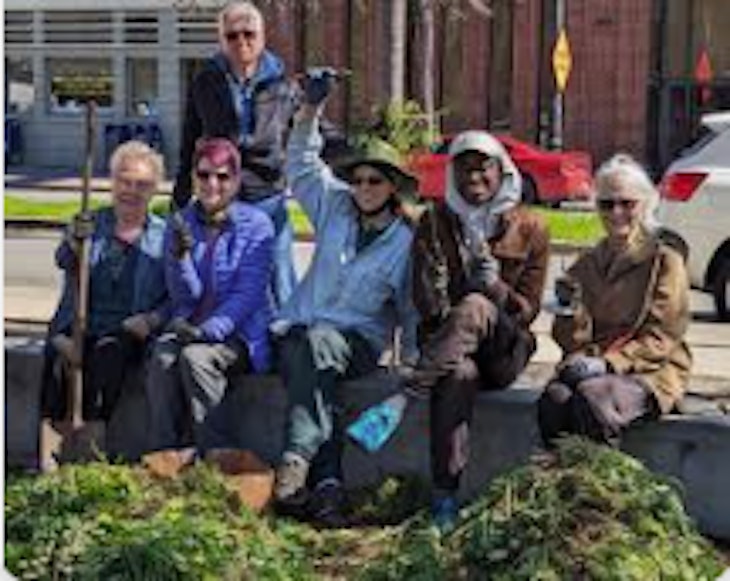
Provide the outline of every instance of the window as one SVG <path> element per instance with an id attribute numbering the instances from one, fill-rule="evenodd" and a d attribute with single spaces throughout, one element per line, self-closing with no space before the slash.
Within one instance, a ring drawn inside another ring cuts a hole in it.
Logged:
<path id="1" fill-rule="evenodd" d="M 49 110 L 53 113 L 71 113 L 80 112 L 83 104 L 93 99 L 100 108 L 108 108 L 112 106 L 113 100 L 113 79 L 110 59 L 76 58 L 72 59 L 48 59 L 47 64 L 47 73 L 50 85 L 49 96 Z"/>
<path id="2" fill-rule="evenodd" d="M 158 112 L 158 69 L 156 60 L 149 58 L 127 59 L 127 81 L 128 93 L 127 97 L 128 109 L 127 114 L 131 116 L 138 116 L 143 117 L 156 116 Z"/>
<path id="3" fill-rule="evenodd" d="M 32 62 L 30 58 L 10 57 L 5 59 L 6 85 L 6 111 L 10 114 L 18 114 L 31 110 L 34 104 L 35 92 L 33 82 L 33 77 Z"/>

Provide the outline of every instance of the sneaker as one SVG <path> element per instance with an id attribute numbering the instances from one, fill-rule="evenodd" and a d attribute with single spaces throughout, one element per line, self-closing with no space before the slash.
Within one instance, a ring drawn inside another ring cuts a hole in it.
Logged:
<path id="1" fill-rule="evenodd" d="M 276 471 L 274 492 L 274 496 L 278 504 L 285 506 L 303 507 L 307 500 L 307 495 L 306 482 L 309 469 L 309 462 L 298 454 L 291 452 L 285 452 L 282 457 L 282 460 Z"/>
<path id="2" fill-rule="evenodd" d="M 310 498 L 307 512 L 309 517 L 315 525 L 324 528 L 341 528 L 347 526 L 347 521 L 344 514 L 345 496 L 343 488 L 339 480 L 333 478 L 329 478 L 318 483 L 314 489 Z"/>
<path id="3" fill-rule="evenodd" d="M 432 502 L 431 511 L 432 522 L 441 533 L 446 533 L 450 532 L 455 528 L 458 517 L 459 508 L 458 503 L 455 497 L 451 495 L 437 496 Z"/>

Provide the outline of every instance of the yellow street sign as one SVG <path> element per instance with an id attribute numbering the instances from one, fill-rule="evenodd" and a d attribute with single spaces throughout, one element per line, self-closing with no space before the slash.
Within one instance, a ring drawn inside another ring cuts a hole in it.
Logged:
<path id="1" fill-rule="evenodd" d="M 567 35 L 563 27 L 560 32 L 552 54 L 552 58 L 553 70 L 558 91 L 562 93 L 565 90 L 572 67 L 572 56 Z"/>

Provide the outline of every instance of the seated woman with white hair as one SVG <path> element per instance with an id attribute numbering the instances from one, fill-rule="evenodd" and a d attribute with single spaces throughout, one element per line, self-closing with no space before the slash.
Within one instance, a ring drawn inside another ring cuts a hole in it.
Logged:
<path id="1" fill-rule="evenodd" d="M 627 154 L 617 154 L 602 165 L 596 173 L 597 207 L 606 235 L 595 247 L 583 254 L 556 285 L 559 306 L 553 328 L 553 336 L 565 354 L 552 381 L 547 385 L 538 405 L 539 425 L 544 442 L 549 446 L 560 433 L 578 433 L 604 443 L 615 443 L 622 430 L 636 421 L 655 418 L 670 411 L 682 396 L 688 381 L 692 359 L 684 338 L 689 322 L 688 299 L 689 283 L 682 256 L 662 241 L 654 215 L 658 202 L 658 192 L 643 168 Z"/>

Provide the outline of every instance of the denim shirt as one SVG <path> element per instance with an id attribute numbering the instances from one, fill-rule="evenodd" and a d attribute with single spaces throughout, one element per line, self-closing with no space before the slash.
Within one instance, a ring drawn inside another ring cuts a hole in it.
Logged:
<path id="1" fill-rule="evenodd" d="M 138 251 L 132 283 L 132 294 L 131 313 L 137 313 L 154 311 L 164 323 L 169 316 L 169 302 L 164 277 L 163 254 L 163 238 L 165 227 L 165 220 L 149 212 L 141 237 L 135 244 Z M 64 285 L 60 302 L 49 327 L 49 336 L 70 329 L 74 316 L 74 284 L 76 256 L 64 240 L 58 247 L 55 257 L 57 266 L 65 272 Z M 95 220 L 96 226 L 91 240 L 90 261 L 91 286 L 96 275 L 95 267 L 101 262 L 114 236 L 115 219 L 112 207 L 97 211 Z M 89 310 L 94 311 L 94 304 L 90 303 Z"/>
<path id="2" fill-rule="evenodd" d="M 294 196 L 300 203 L 314 227 L 316 247 L 312 263 L 305 277 L 283 309 L 281 316 L 287 323 L 310 325 L 318 323 L 329 324 L 337 328 L 357 331 L 365 337 L 375 349 L 381 351 L 390 344 L 394 327 L 403 327 L 403 354 L 410 359 L 416 355 L 416 328 L 418 316 L 411 297 L 411 246 L 413 235 L 411 228 L 402 218 L 397 218 L 370 244 L 358 253 L 356 247 L 359 227 L 358 212 L 353 202 L 350 185 L 336 177 L 320 157 L 323 141 L 318 129 L 318 121 L 298 121 L 290 135 L 287 152 L 286 175 Z"/>

